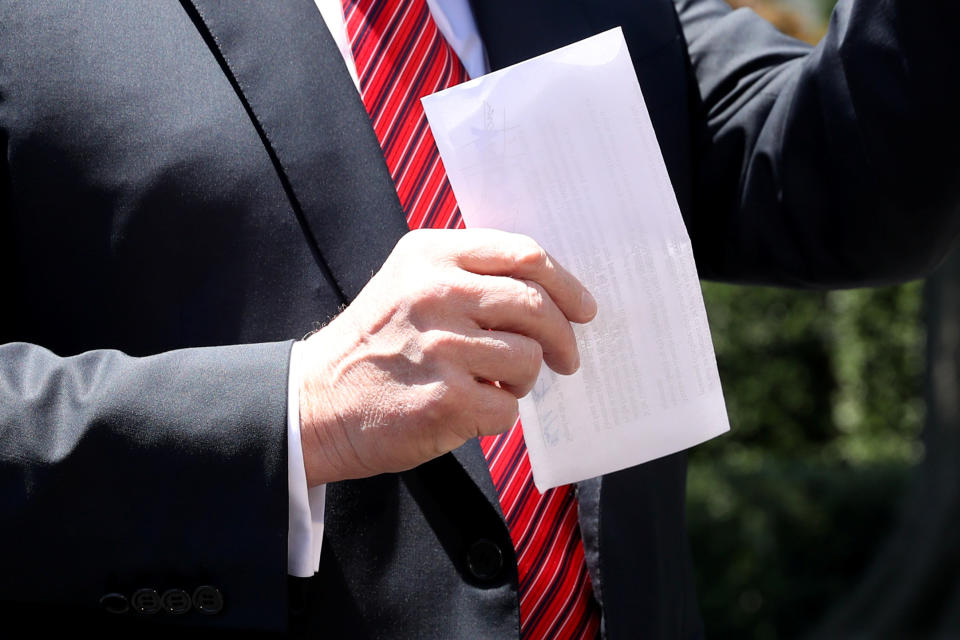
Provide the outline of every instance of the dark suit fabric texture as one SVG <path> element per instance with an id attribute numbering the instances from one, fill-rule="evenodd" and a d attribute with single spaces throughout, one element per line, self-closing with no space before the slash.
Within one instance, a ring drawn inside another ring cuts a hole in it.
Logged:
<path id="1" fill-rule="evenodd" d="M 369 120 L 314 2 L 49 2 L 41 0 L 0 4 L 0 276 L 5 304 L 0 321 L 0 609 L 7 629 L 26 623 L 34 632 L 92 630 L 104 635 L 216 635 L 218 630 L 352 638 L 506 638 L 518 635 L 517 581 L 512 546 L 481 451 L 476 441 L 409 472 L 329 485 L 320 573 L 313 579 L 287 579 L 286 395 L 290 344 L 354 298 L 407 228 Z M 704 278 L 802 287 L 867 286 L 926 274 L 949 248 L 958 230 L 958 50 L 953 30 L 960 17 L 955 1 L 882 0 L 841 2 L 827 38 L 815 49 L 782 36 L 749 11 L 730 11 L 721 0 L 478 0 L 472 7 L 493 68 L 500 68 L 621 24 Z M 685 455 L 678 454 L 578 485 L 579 515 L 588 564 L 608 638 L 693 638 L 701 634 L 684 522 Z M 106 614 L 98 604 L 103 594 L 203 586 L 219 588 L 225 605 L 218 614 Z M 504 568 L 490 581 L 473 577 L 465 558 L 478 539 L 492 541 L 506 554 Z"/>

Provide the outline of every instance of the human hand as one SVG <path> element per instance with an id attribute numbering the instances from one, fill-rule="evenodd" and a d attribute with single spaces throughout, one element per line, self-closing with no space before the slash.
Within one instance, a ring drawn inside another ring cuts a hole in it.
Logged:
<path id="1" fill-rule="evenodd" d="M 308 485 L 406 470 L 458 447 L 471 438 L 503 432 L 513 425 L 518 412 L 517 400 L 531 390 L 543 362 L 560 374 L 571 374 L 579 368 L 579 355 L 570 322 L 586 323 L 596 315 L 596 302 L 579 281 L 555 262 L 536 242 L 526 236 L 487 229 L 415 231 L 403 236 L 381 269 L 339 317 L 303 342 L 300 390 L 301 435 Z"/>

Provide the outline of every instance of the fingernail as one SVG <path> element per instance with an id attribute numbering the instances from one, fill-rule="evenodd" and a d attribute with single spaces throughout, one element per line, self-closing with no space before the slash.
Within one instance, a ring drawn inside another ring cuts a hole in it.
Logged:
<path id="1" fill-rule="evenodd" d="M 588 290 L 584 289 L 582 295 L 581 305 L 584 312 L 591 317 L 596 314 L 598 307 L 595 299 Z"/>

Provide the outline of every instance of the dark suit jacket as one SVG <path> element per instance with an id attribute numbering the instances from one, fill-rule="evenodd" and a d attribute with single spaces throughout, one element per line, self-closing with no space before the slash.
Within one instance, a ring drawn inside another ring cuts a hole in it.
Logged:
<path id="1" fill-rule="evenodd" d="M 509 637 L 518 633 L 517 584 L 511 545 L 480 450 L 475 442 L 409 472 L 329 485 L 321 568 L 315 580 L 286 579 L 286 389 L 289 344 L 355 296 L 405 230 L 403 216 L 362 105 L 312 1 L 221 3 L 210 0 L 122 3 L 4 2 L 0 14 L 0 271 L 4 303 L 0 326 L 0 518 L 0 608 L 5 625 L 143 633 L 150 625 L 322 633 L 329 637 Z M 960 16 L 955 0 L 880 0 L 842 3 L 827 39 L 814 50 L 780 35 L 748 11 L 730 12 L 720 0 L 477 0 L 473 8 L 494 69 L 622 24 L 702 272 L 706 278 L 803 286 L 845 286 L 901 280 L 925 274 L 948 248 L 958 227 L 958 52 L 953 30 Z M 684 526 L 685 460 L 682 453 L 579 485 L 580 520 L 589 567 L 609 638 L 692 638 L 700 629 Z M 202 586 L 219 587 L 226 605 L 217 615 L 108 614 L 98 608 L 101 595 Z M 484 580 L 470 569 L 480 539 L 500 547 L 505 563 Z"/>

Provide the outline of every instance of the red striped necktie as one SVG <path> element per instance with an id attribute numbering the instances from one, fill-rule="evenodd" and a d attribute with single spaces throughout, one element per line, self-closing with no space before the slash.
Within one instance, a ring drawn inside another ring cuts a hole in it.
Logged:
<path id="1" fill-rule="evenodd" d="M 436 26 L 425 0 L 343 0 L 345 20 L 359 78 L 361 94 L 411 228 L 460 228 L 464 225 L 420 102 L 420 98 L 469 79 L 461 63 Z M 480 439 L 518 557 L 521 633 L 522 638 L 595 638 L 600 626 L 600 609 L 593 598 L 577 518 L 577 505 L 572 486 L 566 486 L 540 494 L 535 488 L 519 420 L 508 433 Z"/>

